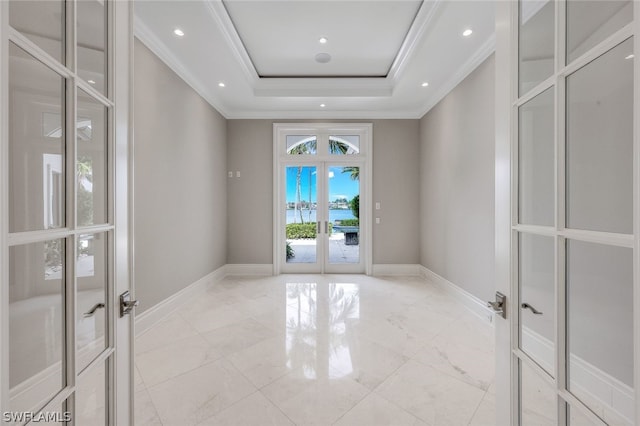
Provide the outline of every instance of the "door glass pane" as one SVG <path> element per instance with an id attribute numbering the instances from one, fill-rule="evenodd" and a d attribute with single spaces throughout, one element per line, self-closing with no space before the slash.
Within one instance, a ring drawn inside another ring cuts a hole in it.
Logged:
<path id="1" fill-rule="evenodd" d="M 315 155 L 317 152 L 317 140 L 316 136 L 312 135 L 287 135 L 286 140 L 287 154 L 294 155 Z"/>
<path id="2" fill-rule="evenodd" d="M 606 421 L 621 425 L 620 420 L 633 418 L 633 355 L 633 249 L 617 247 L 571 240 L 567 244 L 567 362 L 569 390 Z"/>
<path id="3" fill-rule="evenodd" d="M 554 170 L 555 166 L 554 131 L 554 94 L 553 89 L 548 89 L 519 108 L 519 161 L 518 165 L 519 189 L 519 223 L 524 224 L 554 226 Z"/>
<path id="4" fill-rule="evenodd" d="M 343 135 L 341 136 L 329 136 L 329 153 L 336 155 L 354 155 L 360 153 L 360 135 Z"/>
<path id="5" fill-rule="evenodd" d="M 64 58 L 63 43 L 62 43 L 65 25 L 65 2 L 61 0 L 52 0 L 40 1 L 22 0 L 18 1 L 14 0 L 9 2 L 9 21 L 11 26 L 20 32 L 59 62 L 63 64 Z"/>
<path id="6" fill-rule="evenodd" d="M 77 316 L 76 331 L 78 352 L 77 357 L 77 370 L 81 371 L 106 348 L 107 344 L 105 337 L 105 326 L 107 318 L 107 233 L 99 234 L 80 234 L 77 240 L 77 257 L 76 262 L 77 284 Z"/>
<path id="7" fill-rule="evenodd" d="M 554 70 L 554 35 L 555 21 L 554 2 L 547 0 L 520 0 L 519 19 L 519 92 L 522 95 L 552 75 Z"/>
<path id="8" fill-rule="evenodd" d="M 585 414 L 583 414 L 581 410 L 572 407 L 571 405 L 567 404 L 568 411 L 567 416 L 569 420 L 568 422 L 569 426 L 596 426 L 596 424 L 589 419 Z"/>
<path id="9" fill-rule="evenodd" d="M 106 391 L 108 360 L 103 363 L 94 366 L 79 378 L 76 392 L 75 413 L 74 419 L 76 425 L 87 425 L 98 426 L 106 424 L 107 413 L 106 410 L 107 395 Z"/>
<path id="10" fill-rule="evenodd" d="M 556 422 L 557 402 L 556 393 L 552 386 L 540 376 L 541 372 L 536 372 L 524 362 L 520 361 L 520 418 L 522 426 L 556 426 Z"/>
<path id="11" fill-rule="evenodd" d="M 519 247 L 519 253 L 520 317 L 521 332 L 520 339 L 520 347 L 551 375 L 555 375 L 554 313 L 555 309 L 554 260 L 555 256 L 554 239 L 550 237 L 527 234 L 520 234 Z"/>
<path id="12" fill-rule="evenodd" d="M 624 58 L 633 51 L 633 40 L 629 39 L 574 73 L 567 80 L 567 160 L 567 226 L 571 228 L 631 234 L 633 230 L 633 69 L 633 61 Z"/>
<path id="13" fill-rule="evenodd" d="M 65 186 L 64 159 L 64 100 L 63 95 L 64 79 L 11 42 L 9 48 L 9 139 L 9 232 L 32 231 L 63 227 L 65 223 L 64 216 L 64 190 Z"/>
<path id="14" fill-rule="evenodd" d="M 576 0 L 568 0 L 567 5 L 567 63 L 572 61 L 632 21 L 633 17 L 633 2 L 629 0 L 594 0 L 590 1 Z"/>
<path id="15" fill-rule="evenodd" d="M 107 108 L 92 98 L 84 91 L 78 89 L 77 123 L 77 159 L 76 168 L 77 190 L 77 218 L 79 226 L 86 226 L 107 223 L 107 134 L 106 130 Z"/>
<path id="16" fill-rule="evenodd" d="M 286 263 L 317 263 L 317 242 L 316 238 L 317 230 L 317 168 L 312 166 L 286 166 L 286 200 L 287 204 L 286 213 Z"/>
<path id="17" fill-rule="evenodd" d="M 93 0 L 82 0 L 77 3 L 77 49 L 78 75 L 90 84 L 100 92 L 106 94 L 106 27 L 106 13 L 105 6 L 106 2 Z"/>
<path id="18" fill-rule="evenodd" d="M 332 226 L 329 242 L 329 263 L 335 264 L 346 263 L 359 263 L 360 259 L 359 244 L 360 229 L 359 224 L 359 194 L 360 190 L 359 179 L 360 168 L 356 166 L 330 166 L 328 170 L 328 199 L 329 219 Z"/>
<path id="19" fill-rule="evenodd" d="M 43 242 L 11 247 L 9 251 L 9 368 L 11 407 L 14 411 L 30 410 L 37 404 L 52 396 L 65 386 L 63 358 L 64 348 L 64 279 L 65 275 L 64 262 L 64 240 L 58 239 Z"/>

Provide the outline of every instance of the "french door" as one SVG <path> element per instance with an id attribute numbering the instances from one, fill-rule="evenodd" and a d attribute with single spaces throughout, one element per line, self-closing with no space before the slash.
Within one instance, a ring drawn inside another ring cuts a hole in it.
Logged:
<path id="1" fill-rule="evenodd" d="M 3 424 L 25 424 L 30 421 L 82 425 L 131 424 L 131 319 L 119 316 L 119 294 L 129 289 L 127 208 L 130 79 L 129 58 L 132 39 L 130 3 L 98 0 L 68 1 L 0 1 L 1 44 L 0 85 L 2 117 L 0 195 L 0 324 L 1 328 L 0 401 Z M 118 54 L 118 68 L 113 59 Z"/>
<path id="2" fill-rule="evenodd" d="M 639 14 L 637 1 L 537 1 L 521 0 L 517 2 L 497 2 L 497 119 L 496 164 L 497 288 L 508 297 L 505 306 L 506 320 L 496 318 L 498 424 L 532 425 L 640 425 L 638 386 L 640 362 L 639 270 L 640 192 L 639 136 L 640 74 L 637 67 Z"/>
<path id="3" fill-rule="evenodd" d="M 367 157 L 370 135 L 370 125 L 285 125 L 275 124 L 274 128 L 275 164 L 274 191 L 277 195 L 277 203 L 274 212 L 274 273 L 365 273 L 370 255 L 370 226 L 367 207 L 369 180 Z"/>

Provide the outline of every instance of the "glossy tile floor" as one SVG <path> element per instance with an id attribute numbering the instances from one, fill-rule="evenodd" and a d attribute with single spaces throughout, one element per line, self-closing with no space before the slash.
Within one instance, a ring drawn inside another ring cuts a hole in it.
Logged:
<path id="1" fill-rule="evenodd" d="M 358 275 L 283 275 L 263 278 L 228 278 L 212 286 L 205 296 L 198 297 L 139 337 L 136 342 L 136 425 L 200 425 L 494 425 L 494 344 L 492 328 L 434 285 L 416 277 L 375 278 Z"/>

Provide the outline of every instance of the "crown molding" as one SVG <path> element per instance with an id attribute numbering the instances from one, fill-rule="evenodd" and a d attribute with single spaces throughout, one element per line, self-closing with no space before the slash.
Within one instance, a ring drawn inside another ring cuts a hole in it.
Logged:
<path id="1" fill-rule="evenodd" d="M 245 76 L 248 82 L 254 87 L 259 82 L 260 78 L 254 65 L 235 27 L 231 18 L 224 5 L 222 0 L 203 0 L 211 16 L 220 29 L 230 49 L 240 65 Z"/>
<path id="2" fill-rule="evenodd" d="M 387 79 L 395 84 L 400 78 L 414 52 L 423 36 L 434 20 L 444 1 L 442 0 L 423 1 L 419 10 L 411 26 L 387 75 Z"/>
<path id="3" fill-rule="evenodd" d="M 284 96 L 291 97 L 342 97 L 346 96 L 355 97 L 390 97 L 393 92 L 393 87 L 386 78 L 267 78 L 263 78 L 258 82 L 254 88 L 254 95 L 258 97 Z"/>
<path id="4" fill-rule="evenodd" d="M 224 117 L 228 119 L 229 111 L 220 104 L 201 81 L 194 76 L 170 50 L 155 35 L 144 23 L 138 16 L 135 16 L 134 35 L 194 90 L 201 96 Z"/>
<path id="5" fill-rule="evenodd" d="M 420 117 L 422 117 L 426 114 L 457 86 L 495 51 L 496 40 L 495 33 L 490 36 L 474 54 L 443 84 L 439 88 L 425 103 L 420 111 Z"/>
<path id="6" fill-rule="evenodd" d="M 414 110 L 398 110 L 390 111 L 368 110 L 357 110 L 359 111 L 347 110 L 321 111 L 317 110 L 251 110 L 253 111 L 231 112 L 227 119 L 264 119 L 275 120 L 300 119 L 313 120 L 317 119 L 326 120 L 365 120 L 388 119 L 419 119 L 423 117 Z"/>

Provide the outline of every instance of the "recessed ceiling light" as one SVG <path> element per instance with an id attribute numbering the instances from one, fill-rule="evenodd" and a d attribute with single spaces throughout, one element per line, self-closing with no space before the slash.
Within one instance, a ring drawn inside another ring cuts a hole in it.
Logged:
<path id="1" fill-rule="evenodd" d="M 325 37 L 321 37 L 319 40 L 319 43 L 324 44 L 326 44 L 328 41 L 329 40 Z"/>
<path id="2" fill-rule="evenodd" d="M 327 53 L 318 53 L 315 57 L 316 62 L 321 63 L 327 63 L 331 60 L 331 56 Z"/>
<path id="3" fill-rule="evenodd" d="M 220 87 L 225 87 L 225 83 L 223 82 L 219 82 L 218 85 Z"/>
<path id="4" fill-rule="evenodd" d="M 185 35 L 185 34 L 181 29 L 177 28 L 175 29 L 173 30 L 175 31 L 173 31 L 175 35 L 181 37 Z"/>
<path id="5" fill-rule="evenodd" d="M 324 104 L 320 104 L 321 109 L 322 108 L 325 108 L 327 106 Z"/>
<path id="6" fill-rule="evenodd" d="M 624 58 L 628 60 L 631 59 L 632 59 L 636 56 L 633 54 L 631 54 L 626 57 Z"/>
<path id="7" fill-rule="evenodd" d="M 428 82 L 424 82 L 420 85 L 423 87 L 427 87 L 429 84 Z"/>
<path id="8" fill-rule="evenodd" d="M 96 84 L 96 82 L 95 81 L 90 79 L 89 81 L 88 79 L 88 83 L 94 85 L 92 84 Z"/>
<path id="9" fill-rule="evenodd" d="M 473 32 L 471 29 L 467 29 L 463 31 L 462 35 L 466 37 L 470 36 Z"/>

